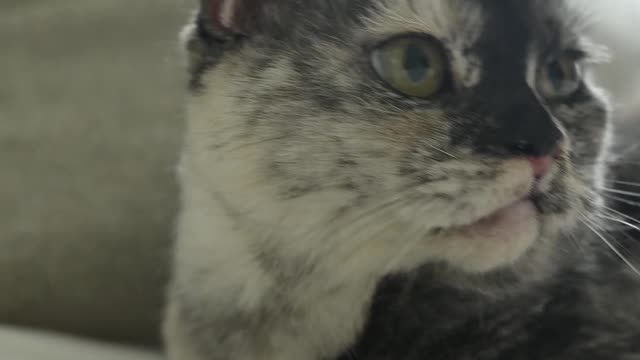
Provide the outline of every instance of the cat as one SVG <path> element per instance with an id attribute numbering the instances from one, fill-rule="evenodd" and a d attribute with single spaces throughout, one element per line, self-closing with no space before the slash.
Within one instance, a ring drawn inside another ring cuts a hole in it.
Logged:
<path id="1" fill-rule="evenodd" d="M 601 197 L 612 134 L 606 95 L 591 81 L 590 65 L 604 58 L 602 50 L 585 37 L 580 14 L 569 1 L 543 0 L 202 0 L 197 14 L 182 34 L 188 53 L 191 78 L 185 145 L 179 168 L 182 200 L 164 330 L 170 360 L 479 359 L 640 359 L 640 313 L 634 271 L 602 245 L 606 237 L 602 217 L 610 212 Z"/>

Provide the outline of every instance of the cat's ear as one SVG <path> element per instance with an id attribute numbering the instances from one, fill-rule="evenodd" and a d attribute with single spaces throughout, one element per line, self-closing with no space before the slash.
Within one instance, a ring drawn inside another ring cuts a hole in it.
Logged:
<path id="1" fill-rule="evenodd" d="M 200 0 L 200 6 L 195 16 L 182 32 L 180 37 L 186 51 L 187 66 L 191 75 L 190 85 L 192 89 L 200 88 L 202 74 L 214 65 L 224 52 L 237 46 L 242 40 L 255 34 L 259 28 L 268 22 L 264 16 L 267 3 L 273 4 L 274 0 Z"/>
<path id="2" fill-rule="evenodd" d="M 201 0 L 200 17 L 201 24 L 214 34 L 225 35 L 240 35 L 249 36 L 257 29 L 262 11 L 264 0 Z"/>

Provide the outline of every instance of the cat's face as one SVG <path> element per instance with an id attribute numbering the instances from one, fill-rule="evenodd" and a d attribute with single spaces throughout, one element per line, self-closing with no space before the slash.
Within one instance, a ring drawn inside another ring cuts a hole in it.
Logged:
<path id="1" fill-rule="evenodd" d="M 420 263 L 441 263 L 476 274 L 511 265 L 533 269 L 555 261 L 556 254 L 573 250 L 571 241 L 560 235 L 574 230 L 591 199 L 606 132 L 606 107 L 588 81 L 584 62 L 592 55 L 569 8 L 555 0 L 337 0 L 271 1 L 209 1 L 207 15 L 187 34 L 193 51 L 194 94 L 191 100 L 188 153 L 214 193 L 262 239 L 259 251 L 310 266 L 331 257 L 331 266 L 347 266 L 351 271 L 372 266 L 389 271 L 408 269 Z M 229 37 L 236 24 L 243 39 Z"/>

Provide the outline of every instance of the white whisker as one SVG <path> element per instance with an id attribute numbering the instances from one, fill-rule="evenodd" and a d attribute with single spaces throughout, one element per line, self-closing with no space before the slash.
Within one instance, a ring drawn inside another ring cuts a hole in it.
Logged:
<path id="1" fill-rule="evenodd" d="M 640 231 L 640 227 L 639 227 L 621 219 L 615 217 L 609 216 L 601 215 L 598 217 L 609 220 L 628 226 L 628 227 L 638 231 Z"/>
<path id="2" fill-rule="evenodd" d="M 636 187 L 640 187 L 640 182 L 636 182 L 624 181 L 613 180 L 605 179 L 605 182 L 612 184 L 624 185 L 629 186 Z"/>
<path id="3" fill-rule="evenodd" d="M 621 217 L 636 224 L 640 226 L 640 220 L 639 220 L 620 211 L 614 209 L 610 207 L 603 205 L 603 209 L 613 214 Z"/>
<path id="4" fill-rule="evenodd" d="M 615 194 L 628 196 L 638 198 L 640 198 L 640 193 L 633 192 L 620 190 L 609 188 L 602 188 L 602 190 L 606 192 Z"/>
<path id="5" fill-rule="evenodd" d="M 640 166 L 640 162 L 619 161 L 616 160 L 613 160 L 605 162 L 605 164 L 610 165 L 631 165 Z"/>
<path id="6" fill-rule="evenodd" d="M 632 206 L 636 207 L 640 207 L 640 202 L 630 200 L 620 197 L 607 194 L 603 194 L 601 195 L 608 199 L 613 200 Z"/>
<path id="7" fill-rule="evenodd" d="M 452 154 L 446 151 L 435 146 L 429 144 L 429 146 L 437 151 L 442 153 L 456 160 L 458 160 L 458 158 Z"/>
<path id="8" fill-rule="evenodd" d="M 615 247 L 611 241 L 606 238 L 603 234 L 596 229 L 593 223 L 583 214 L 579 214 L 581 215 L 583 224 L 588 228 L 596 235 L 616 254 L 634 273 L 640 277 L 640 271 L 619 249 Z"/>

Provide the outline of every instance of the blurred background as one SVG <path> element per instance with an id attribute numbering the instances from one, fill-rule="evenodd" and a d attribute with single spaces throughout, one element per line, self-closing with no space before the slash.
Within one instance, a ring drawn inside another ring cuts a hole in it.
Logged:
<path id="1" fill-rule="evenodd" d="M 176 36 L 195 3 L 187 0 L 0 0 L 0 323 L 49 329 L 112 341 L 152 346 L 158 343 L 158 328 L 176 201 L 176 190 L 173 171 L 180 142 L 183 119 L 182 105 L 185 81 Z M 632 122 L 635 105 L 640 104 L 639 87 L 640 42 L 637 21 L 640 17 L 640 0 L 584 1 L 599 24 L 592 35 L 612 49 L 613 62 L 598 69 L 598 79 L 614 96 L 617 118 Z"/>
<path id="2" fill-rule="evenodd" d="M 174 168 L 181 134 L 184 79 L 179 56 L 177 34 L 192 8 L 192 3 L 173 0 L 0 0 L 0 322 L 57 329 L 114 340 L 148 344 L 156 341 L 163 285 L 167 276 L 166 262 L 175 204 Z"/>

